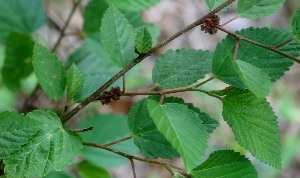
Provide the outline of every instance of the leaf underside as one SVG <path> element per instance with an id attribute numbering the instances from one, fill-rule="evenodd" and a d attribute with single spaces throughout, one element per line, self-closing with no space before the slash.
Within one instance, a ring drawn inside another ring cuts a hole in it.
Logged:
<path id="1" fill-rule="evenodd" d="M 135 104 L 131 109 L 128 118 L 128 124 L 131 131 L 134 135 L 134 141 L 136 145 L 146 157 L 151 158 L 162 158 L 169 159 L 179 157 L 178 153 L 173 147 L 170 143 L 163 135 L 163 134 L 158 131 L 152 119 L 151 118 L 147 109 L 147 100 L 143 99 Z"/>
<path id="2" fill-rule="evenodd" d="M 201 120 L 198 119 L 198 114 L 188 109 L 188 107 L 184 105 L 176 103 L 168 103 L 161 105 L 156 101 L 149 99 L 147 101 L 147 105 L 150 115 L 154 122 L 157 128 L 165 137 L 179 153 L 183 159 L 187 172 L 189 172 L 198 165 L 200 160 L 204 153 L 207 145 L 208 134 Z"/>

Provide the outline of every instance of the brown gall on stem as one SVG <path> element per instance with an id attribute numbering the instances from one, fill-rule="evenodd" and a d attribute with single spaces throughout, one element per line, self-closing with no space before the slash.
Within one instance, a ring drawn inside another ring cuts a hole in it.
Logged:
<path id="1" fill-rule="evenodd" d="M 111 101 L 111 100 L 118 101 L 116 100 L 120 100 L 120 96 L 122 95 L 122 92 L 119 87 L 112 87 L 110 91 L 106 91 L 101 94 L 97 99 L 98 100 L 100 100 L 103 105 L 107 105 L 112 102 Z"/>
<path id="2" fill-rule="evenodd" d="M 214 26 L 219 25 L 220 21 L 220 17 L 217 15 L 215 14 L 213 15 L 212 16 L 205 19 L 201 25 L 201 30 L 212 35 L 216 33 L 217 33 L 217 31 L 218 29 Z"/>

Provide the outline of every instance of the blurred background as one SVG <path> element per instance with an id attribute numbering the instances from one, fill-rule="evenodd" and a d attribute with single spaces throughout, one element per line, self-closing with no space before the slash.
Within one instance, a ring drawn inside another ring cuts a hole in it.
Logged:
<path id="1" fill-rule="evenodd" d="M 212 133 L 209 139 L 208 147 L 204 161 L 212 151 L 224 149 L 233 149 L 246 155 L 256 167 L 259 177 L 270 178 L 276 177 L 285 178 L 296 178 L 300 176 L 300 66 L 296 64 L 274 85 L 272 95 L 268 98 L 279 120 L 282 148 L 283 170 L 278 170 L 266 165 L 253 157 L 248 152 L 238 145 L 229 126 L 223 120 L 221 115 L 222 106 L 220 101 L 204 94 L 192 93 L 181 93 L 173 96 L 183 97 L 185 101 L 193 103 L 211 116 L 220 122 L 220 126 Z M 88 83 L 84 83 L 86 88 L 91 93 L 120 70 L 107 62 L 103 50 L 99 43 L 99 29 L 90 24 L 100 24 L 102 15 L 107 6 L 104 2 L 94 0 L 93 4 L 88 0 L 83 0 L 79 8 L 75 12 L 61 44 L 56 53 L 67 66 L 75 62 Z M 123 10 L 130 23 L 136 28 L 145 25 L 150 29 L 153 37 L 160 42 L 206 14 L 209 10 L 204 0 L 161 0 L 159 3 L 141 12 L 127 12 L 125 8 Z M 126 121 L 120 123 L 117 117 L 126 117 L 132 105 L 143 97 L 122 97 L 120 101 L 114 102 L 108 106 L 102 106 L 99 102 L 90 104 L 84 111 L 79 113 L 73 121 L 67 124 L 72 129 L 87 127 L 96 119 L 108 128 L 117 128 L 117 132 L 112 129 L 101 129 L 97 132 L 91 132 L 90 137 L 101 143 L 107 143 L 130 135 L 128 128 L 123 128 L 122 124 L 127 127 Z M 167 45 L 145 60 L 126 75 L 126 87 L 128 92 L 140 91 L 153 86 L 151 74 L 156 57 L 169 49 L 190 48 L 214 51 L 217 44 L 227 35 L 223 32 L 219 32 L 213 36 L 202 32 L 199 28 L 195 28 Z M 94 177 L 120 177 L 125 178 L 132 177 L 131 166 L 127 160 L 118 156 L 94 149 L 85 149 L 84 154 L 75 164 L 70 166 L 63 172 L 53 172 L 45 177 L 86 177 L 87 172 L 92 172 L 96 170 Z M 50 48 L 54 45 L 59 35 L 59 31 L 63 26 L 73 6 L 74 0 L 43 0 L 44 7 L 48 18 L 48 23 L 41 28 L 35 35 L 35 39 L 40 41 Z M 255 20 L 244 19 L 240 18 L 225 26 L 229 30 L 234 31 L 249 27 L 263 27 L 291 29 L 291 21 L 294 13 L 300 6 L 300 0 L 287 0 L 282 8 L 275 14 L 266 18 Z M 34 74 L 22 81 L 22 88 L 20 93 L 12 92 L 0 81 L 0 110 L 19 110 L 24 102 L 27 95 L 33 91 L 36 85 L 36 79 Z M 146 178 L 169 178 L 169 173 L 163 168 L 136 161 L 136 167 L 137 177 Z M 223 23 L 237 16 L 236 3 L 230 9 L 218 13 Z M 54 107 L 52 103 L 42 94 L 32 103 L 33 107 L 45 108 Z M 130 141 L 116 147 L 129 153 L 141 155 L 131 141 Z M 218 80 L 214 80 L 203 87 L 205 89 L 214 90 L 223 88 L 227 86 Z M 2 66 L 5 55 L 4 46 L 0 46 L 0 67 Z M 183 166 L 181 160 L 175 159 L 171 162 L 179 166 Z M 87 96 L 80 96 L 76 101 L 81 101 Z M 112 118 L 109 123 L 103 121 L 108 117 Z M 105 140 L 107 135 L 111 136 L 111 140 Z M 118 81 L 114 86 L 118 86 L 122 83 Z M 90 13 L 86 13 L 88 7 Z"/>

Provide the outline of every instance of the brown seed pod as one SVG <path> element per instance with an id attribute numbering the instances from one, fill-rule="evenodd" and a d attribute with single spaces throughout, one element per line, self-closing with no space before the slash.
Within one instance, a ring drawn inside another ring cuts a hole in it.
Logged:
<path id="1" fill-rule="evenodd" d="M 220 21 L 220 17 L 219 16 L 214 14 L 215 15 L 213 15 L 210 17 L 204 20 L 202 24 L 201 25 L 201 30 L 212 35 L 216 33 L 217 33 L 217 28 L 214 26 L 219 25 Z"/>
<path id="2" fill-rule="evenodd" d="M 103 105 L 106 105 L 112 102 L 110 101 L 112 100 L 116 101 L 120 99 L 120 97 L 122 94 L 122 93 L 119 87 L 114 87 L 109 91 L 105 91 L 96 99 L 99 100 L 100 100 Z"/>

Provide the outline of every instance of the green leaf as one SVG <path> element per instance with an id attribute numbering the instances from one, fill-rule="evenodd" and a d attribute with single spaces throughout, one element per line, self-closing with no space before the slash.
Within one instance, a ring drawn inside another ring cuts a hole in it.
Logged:
<path id="1" fill-rule="evenodd" d="M 216 177 L 229 178 L 258 178 L 257 173 L 254 167 L 248 159 L 244 156 L 231 150 L 224 150 L 220 151 L 217 151 L 212 153 L 206 161 L 192 171 L 192 177 L 194 178 L 205 177 L 213 177 L 218 178 Z"/>
<path id="2" fill-rule="evenodd" d="M 295 14 L 292 21 L 292 26 L 294 35 L 298 37 L 299 39 L 300 37 L 300 9 L 298 9 Z"/>
<path id="3" fill-rule="evenodd" d="M 116 7 L 112 5 L 108 9 L 104 15 L 102 21 L 100 31 L 101 41 L 107 54 L 114 63 L 122 69 L 135 59 L 138 55 L 134 51 L 134 42 L 135 34 L 132 27 L 124 16 Z"/>
<path id="4" fill-rule="evenodd" d="M 98 116 L 90 117 L 80 122 L 78 128 L 84 128 L 93 126 L 93 130 L 91 131 L 80 133 L 82 137 L 86 142 L 90 142 L 98 144 L 106 144 L 130 136 L 131 134 L 127 124 L 127 117 L 120 115 L 100 115 Z M 100 149 L 86 146 L 84 146 L 83 152 L 83 156 L 85 159 L 98 166 L 106 168 L 115 167 L 119 166 L 128 162 L 128 159 L 105 150 Z M 110 146 L 112 148 L 128 154 L 136 154 L 138 150 L 134 144 L 132 139 Z"/>
<path id="5" fill-rule="evenodd" d="M 259 98 L 263 98 L 269 95 L 272 86 L 272 82 L 271 82 L 267 73 L 263 71 L 259 68 L 248 63 L 240 60 L 239 60 L 237 61 L 236 62 L 237 65 L 236 65 L 235 69 L 239 76 L 239 77 L 250 91 L 257 97 Z"/>
<path id="6" fill-rule="evenodd" d="M 76 178 L 68 173 L 61 171 L 52 171 L 44 177 L 42 178 Z"/>
<path id="7" fill-rule="evenodd" d="M 96 75 L 94 74 L 105 75 L 111 77 L 121 70 L 116 66 L 114 64 L 109 58 L 106 54 L 104 49 L 102 45 L 100 43 L 89 38 L 87 38 L 84 44 L 73 52 L 70 56 L 68 60 L 67 65 L 69 68 L 74 62 L 84 77 L 88 75 Z"/>
<path id="8" fill-rule="evenodd" d="M 254 45 L 244 41 L 240 41 L 238 52 L 236 57 L 236 61 L 240 60 L 248 63 L 259 68 L 263 71 L 267 73 L 271 81 L 274 82 L 284 75 L 284 72 L 288 70 L 293 63 L 290 59 L 278 54 L 260 47 Z M 228 36 L 222 42 L 218 44 L 214 54 L 212 67 L 214 75 L 219 79 L 226 83 L 239 88 L 247 88 L 241 80 L 237 72 L 235 72 L 234 65 L 234 58 L 233 56 L 235 48 L 236 40 L 234 37 Z M 289 39 L 293 36 L 291 33 L 284 30 L 263 28 L 249 28 L 236 32 L 240 35 L 258 42 L 264 44 L 271 46 L 276 46 Z M 299 56 L 300 43 L 296 41 L 292 41 L 292 42 L 281 47 L 278 49 L 288 54 L 296 57 Z"/>
<path id="9" fill-rule="evenodd" d="M 151 49 L 152 45 L 152 38 L 150 33 L 146 27 L 142 27 L 137 33 L 135 40 L 135 42 L 136 48 L 139 53 L 146 53 Z"/>
<path id="10" fill-rule="evenodd" d="M 31 74 L 33 70 L 32 63 L 32 55 L 33 51 L 34 43 L 32 39 L 29 35 L 25 35 L 17 33 L 11 33 L 7 38 L 6 40 L 5 57 L 4 65 L 1 72 L 2 72 L 3 81 L 7 87 L 11 90 L 19 90 L 21 86 L 20 81 L 21 83 L 21 80 L 27 77 Z"/>
<path id="11" fill-rule="evenodd" d="M 147 100 L 147 104 L 150 115 L 154 122 L 157 128 L 165 137 L 179 153 L 182 157 L 186 168 L 188 173 L 199 164 L 201 157 L 205 152 L 207 145 L 208 134 L 205 128 L 202 123 L 198 118 L 198 114 L 188 109 L 188 107 L 184 105 L 175 103 L 169 103 L 161 105 L 157 102 L 152 99 Z"/>
<path id="12" fill-rule="evenodd" d="M 83 86 L 84 80 L 79 70 L 74 63 L 68 70 L 67 73 L 67 95 L 68 101 L 69 101 L 77 95 L 81 90 Z"/>
<path id="13" fill-rule="evenodd" d="M 79 173 L 80 177 L 83 178 L 111 178 L 111 177 L 108 171 L 91 163 L 87 161 L 81 161 L 77 166 Z"/>
<path id="14" fill-rule="evenodd" d="M 215 9 L 219 6 L 225 3 L 227 0 L 205 0 L 206 2 L 206 3 L 211 11 Z M 223 10 L 227 10 L 227 9 L 232 7 L 232 4 L 229 5 L 222 9 Z"/>
<path id="15" fill-rule="evenodd" d="M 208 114 L 205 113 L 200 111 L 200 109 L 196 107 L 191 103 L 185 103 L 185 102 L 182 98 L 172 97 L 165 97 L 163 101 L 163 104 L 168 103 L 176 103 L 185 105 L 191 110 L 198 114 L 199 117 L 198 118 L 203 122 L 201 123 L 205 126 L 208 133 L 212 133 L 219 125 L 218 121 L 215 121 L 217 120 L 211 118 Z M 158 102 L 160 101 L 160 96 L 152 96 L 148 99 L 154 100 Z"/>
<path id="16" fill-rule="evenodd" d="M 280 9 L 285 1 L 286 0 L 239 0 L 238 3 L 238 12 L 240 17 L 245 18 L 254 19 L 263 17 L 268 16 L 274 13 Z"/>
<path id="17" fill-rule="evenodd" d="M 212 133 L 219 125 L 218 121 L 217 121 L 213 119 L 207 114 L 203 112 L 201 112 L 199 108 L 195 107 L 193 104 L 189 103 L 185 103 L 185 105 L 187 105 L 189 109 L 193 111 L 198 114 L 198 117 L 202 120 L 202 124 L 205 126 L 208 133 Z"/>
<path id="18" fill-rule="evenodd" d="M 0 28 L 0 43 L 5 41 L 6 38 L 9 33 L 13 31 L 15 32 L 24 33 L 31 33 L 35 31 L 39 28 L 44 24 L 46 23 L 46 18 L 45 11 L 42 4 L 42 1 L 38 0 L 9 0 L 11 1 L 4 0 L 0 0 L 0 19 L 1 23 Z"/>
<path id="19" fill-rule="evenodd" d="M 1 97 L 0 104 L 0 112 L 3 111 L 9 110 L 11 111 L 15 110 L 16 107 L 17 109 L 17 104 L 19 101 L 19 99 L 17 95 L 11 91 L 4 87 L 0 88 L 0 99 Z"/>
<path id="20" fill-rule="evenodd" d="M 232 129 L 236 139 L 241 146 L 247 149 L 256 157 L 262 161 L 268 164 L 277 168 L 281 168 L 280 144 L 279 129 L 277 119 L 270 106 L 266 99 L 262 99 L 256 98 L 251 92 L 239 90 L 224 97 L 223 105 L 223 115 L 224 119 L 229 125 Z"/>
<path id="21" fill-rule="evenodd" d="M 146 0 L 148 1 L 142 0 L 107 0 L 105 1 L 110 2 L 117 6 L 119 8 L 125 11 L 141 11 L 147 9 L 152 6 L 158 3 L 161 0 Z"/>
<path id="22" fill-rule="evenodd" d="M 158 131 L 152 119 L 151 118 L 147 109 L 147 102 L 145 98 L 135 104 L 131 109 L 128 118 L 128 124 L 131 131 L 134 135 L 134 142 L 135 144 L 147 158 L 162 158 L 169 159 L 179 157 L 178 153 L 173 147 L 168 140 L 164 137 L 162 133 Z"/>
<path id="23" fill-rule="evenodd" d="M 170 50 L 166 53 L 161 55 L 156 61 L 152 73 L 152 78 L 155 84 L 156 85 L 163 88 L 174 88 L 183 87 L 192 84 L 205 77 L 205 75 L 211 72 L 211 61 L 212 55 L 208 51 L 196 50 L 185 49 L 181 49 L 176 51 Z"/>
<path id="24" fill-rule="evenodd" d="M 36 121 L 41 125 L 40 130 L 24 145 L 17 151 L 12 154 L 4 160 L 5 166 L 5 174 L 9 177 L 28 177 L 43 176 L 53 169 L 56 170 L 61 170 L 74 161 L 75 157 L 79 155 L 81 151 L 82 146 L 80 137 L 76 134 L 71 131 L 65 130 L 62 125 L 59 117 L 55 113 L 48 111 L 34 111 L 34 112 L 27 114 L 26 117 Z"/>
<path id="25" fill-rule="evenodd" d="M 99 33 L 100 31 L 101 20 L 105 12 L 108 7 L 108 5 L 105 1 L 101 0 L 91 0 L 87 5 L 85 8 L 84 13 L 84 19 L 83 30 L 86 36 L 88 36 L 92 38 L 92 39 L 96 39 L 100 41 Z"/>
<path id="26" fill-rule="evenodd" d="M 36 44 L 34 48 L 33 57 L 33 68 L 39 83 L 48 96 L 53 99 L 59 99 L 64 93 L 66 82 L 66 73 L 63 66 L 62 65 L 61 61 L 57 58 L 55 54 L 51 53 L 44 47 L 38 44 Z"/>
<path id="27" fill-rule="evenodd" d="M 42 125 L 38 122 L 34 120 L 29 118 L 25 118 L 25 116 L 21 114 L 20 115 L 14 112 L 5 111 L 0 113 L 0 138 L 1 142 L 0 143 L 0 159 L 4 159 L 8 157 L 15 152 L 21 149 L 21 147 L 27 143 L 29 139 L 30 139 L 37 133 L 39 129 Z"/>
<path id="28" fill-rule="evenodd" d="M 104 14 L 108 7 L 107 3 L 102 0 L 91 0 L 87 5 L 85 8 L 84 13 L 84 18 L 83 31 L 86 33 L 95 33 L 99 32 L 99 29 L 101 24 L 101 20 Z"/>

